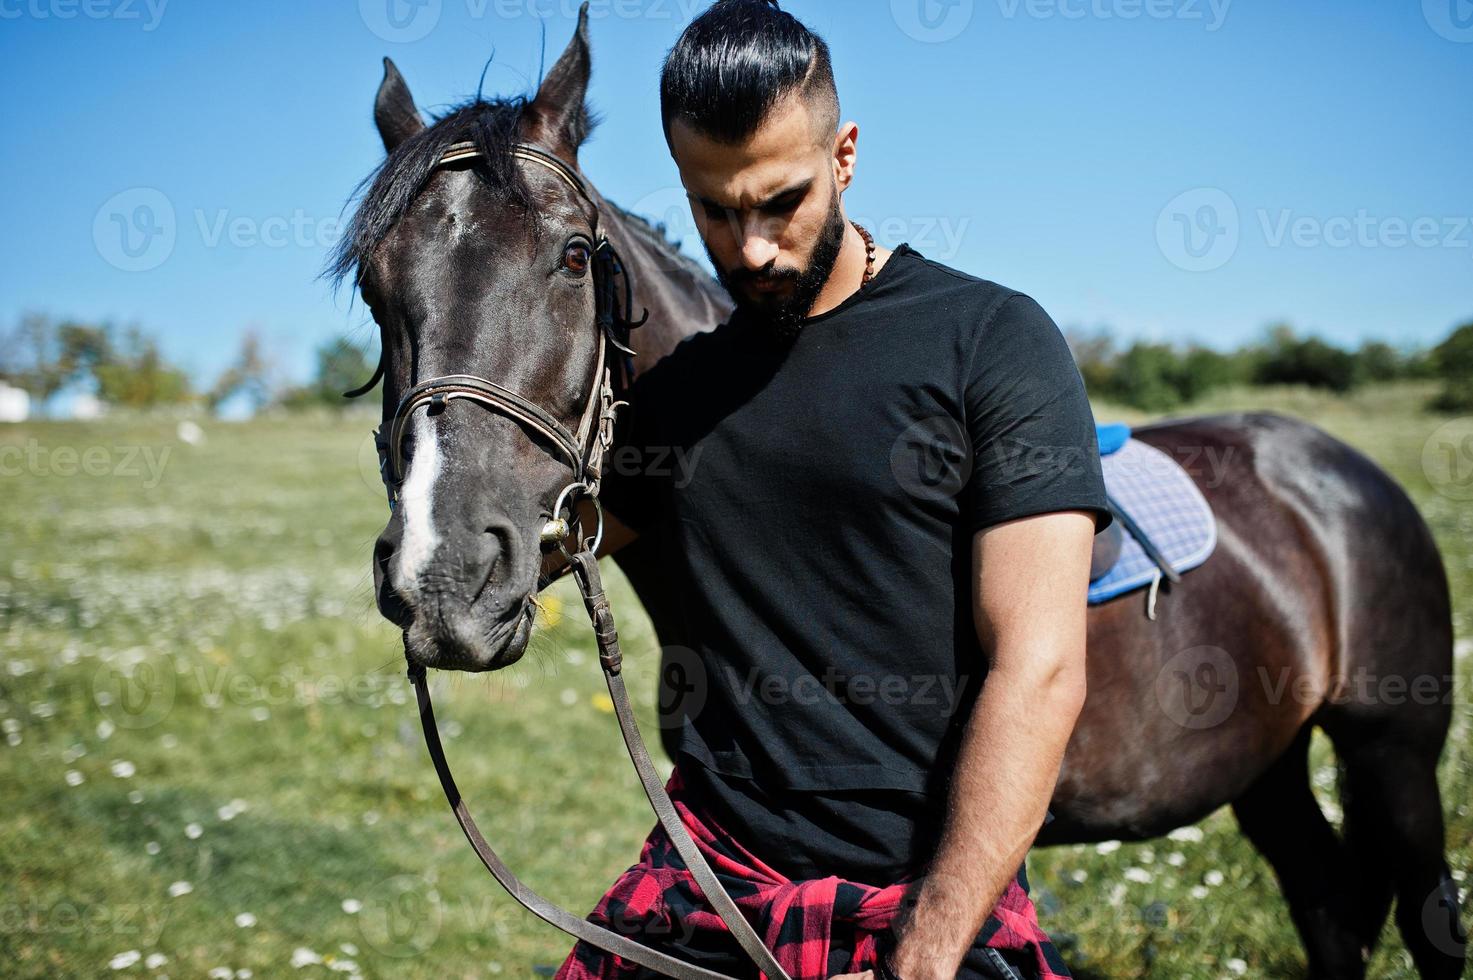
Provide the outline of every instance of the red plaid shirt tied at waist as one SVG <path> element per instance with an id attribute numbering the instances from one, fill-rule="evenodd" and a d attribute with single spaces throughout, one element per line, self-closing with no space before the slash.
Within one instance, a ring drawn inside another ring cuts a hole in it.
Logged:
<path id="1" fill-rule="evenodd" d="M 836 877 L 793 882 L 771 868 L 709 820 L 691 809 L 677 768 L 666 787 L 687 830 L 730 895 L 793 980 L 825 980 L 831 976 L 870 969 L 905 896 L 906 882 L 881 887 L 844 881 Z M 712 946 L 711 939 L 730 935 L 723 921 L 707 907 L 685 865 L 662 827 L 657 824 L 643 845 L 640 860 L 619 878 L 588 919 L 638 941 L 664 946 Z M 1045 980 L 1061 980 L 1070 976 L 1048 936 L 1041 930 L 1030 896 L 1015 879 L 1010 882 L 978 938 L 988 948 L 1020 954 L 1036 968 L 1030 975 Z M 630 980 L 642 971 L 638 965 L 579 942 L 558 971 L 556 980 Z"/>

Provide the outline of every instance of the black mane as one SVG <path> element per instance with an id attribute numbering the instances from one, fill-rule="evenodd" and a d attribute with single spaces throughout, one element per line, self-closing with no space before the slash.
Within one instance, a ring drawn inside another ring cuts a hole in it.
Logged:
<path id="1" fill-rule="evenodd" d="M 473 163 L 493 187 L 499 188 L 510 204 L 534 215 L 535 208 L 528 185 L 508 149 L 518 140 L 518 129 L 528 102 L 523 96 L 494 100 L 475 99 L 449 110 L 425 129 L 402 142 L 354 192 L 362 197 L 347 229 L 330 256 L 325 274 L 339 284 L 353 272 L 356 282 L 374 249 L 403 215 L 434 170 L 445 151 L 455 143 L 473 142 L 483 155 Z"/>

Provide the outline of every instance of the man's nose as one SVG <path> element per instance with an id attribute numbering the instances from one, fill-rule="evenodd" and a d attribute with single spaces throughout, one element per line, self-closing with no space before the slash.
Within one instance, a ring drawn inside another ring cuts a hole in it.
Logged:
<path id="1" fill-rule="evenodd" d="M 744 267 L 751 271 L 759 271 L 771 265 L 777 257 L 780 251 L 770 220 L 760 215 L 755 215 L 748 218 L 742 228 L 741 254 Z"/>

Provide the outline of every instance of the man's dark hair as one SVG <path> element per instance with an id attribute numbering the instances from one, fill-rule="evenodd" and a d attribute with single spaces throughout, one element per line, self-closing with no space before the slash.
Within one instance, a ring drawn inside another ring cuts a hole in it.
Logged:
<path id="1" fill-rule="evenodd" d="M 719 0 L 689 25 L 665 60 L 661 82 L 662 117 L 668 143 L 675 120 L 683 120 L 702 134 L 723 143 L 737 144 L 754 134 L 775 107 L 795 93 L 802 95 L 815 118 L 816 136 L 832 135 L 839 123 L 839 104 L 828 46 L 824 40 L 778 6 L 777 0 Z"/>

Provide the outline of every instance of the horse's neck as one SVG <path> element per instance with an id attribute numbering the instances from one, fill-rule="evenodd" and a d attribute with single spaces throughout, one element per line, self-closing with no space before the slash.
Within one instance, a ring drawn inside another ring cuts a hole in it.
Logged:
<path id="1" fill-rule="evenodd" d="M 632 315 L 637 318 L 643 309 L 649 309 L 649 321 L 634 333 L 632 346 L 638 351 L 635 370 L 643 371 L 665 356 L 684 338 L 694 333 L 711 330 L 729 316 L 732 305 L 728 295 L 716 280 L 679 255 L 677 249 L 657 234 L 633 227 L 633 223 L 615 209 L 609 208 L 606 213 L 609 237 L 619 249 L 620 257 L 633 276 L 634 290 Z"/>

